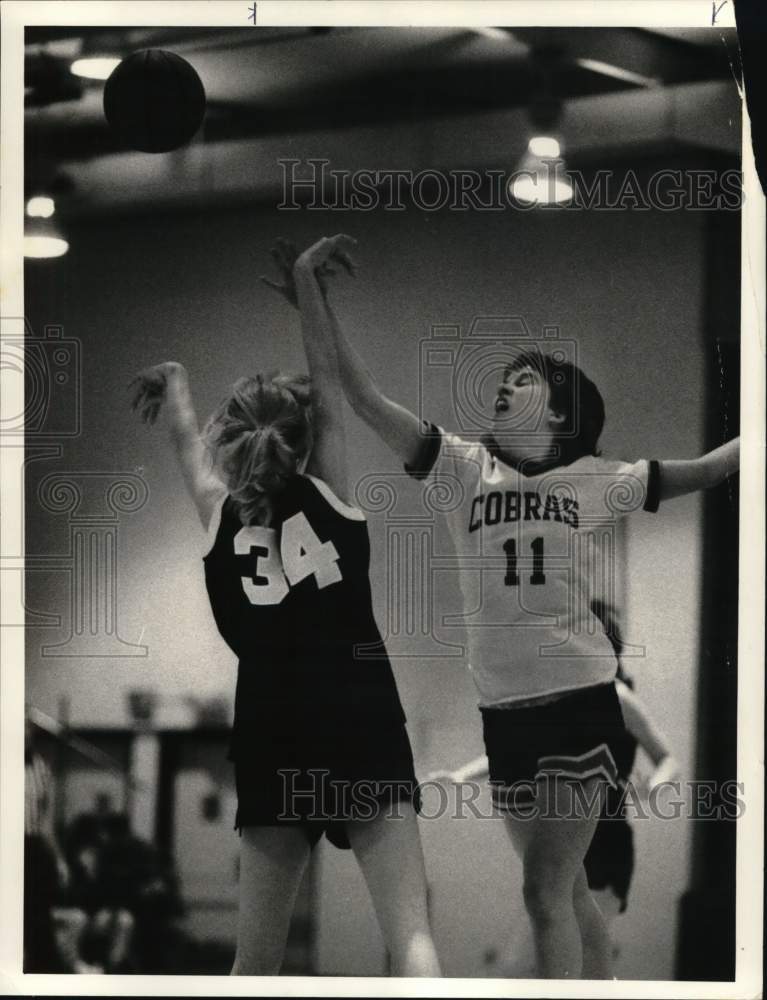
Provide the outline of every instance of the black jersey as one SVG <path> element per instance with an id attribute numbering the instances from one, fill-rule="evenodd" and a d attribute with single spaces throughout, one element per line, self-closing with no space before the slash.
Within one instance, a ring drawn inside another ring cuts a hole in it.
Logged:
<path id="1" fill-rule="evenodd" d="M 277 499 L 272 526 L 243 525 L 229 496 L 224 502 L 212 547 L 204 559 L 206 584 L 218 630 L 240 660 L 235 705 L 235 731 L 253 722 L 263 723 L 277 707 L 293 710 L 298 717 L 321 714 L 328 718 L 377 717 L 400 723 L 405 719 L 374 615 L 368 573 L 371 547 L 363 513 L 342 503 L 325 483 L 310 476 L 296 475 Z"/>

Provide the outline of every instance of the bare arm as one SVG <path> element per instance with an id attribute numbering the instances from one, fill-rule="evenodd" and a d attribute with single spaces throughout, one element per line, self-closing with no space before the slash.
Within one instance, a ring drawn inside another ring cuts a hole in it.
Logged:
<path id="1" fill-rule="evenodd" d="M 353 410 L 378 433 L 381 438 L 408 464 L 414 464 L 423 441 L 420 422 L 416 416 L 383 394 L 359 355 L 346 338 L 335 313 L 327 301 L 326 286 L 328 277 L 335 273 L 333 265 L 340 265 L 353 276 L 357 267 L 349 256 L 348 249 L 355 242 L 348 237 L 336 236 L 329 241 L 331 249 L 315 272 L 320 288 L 325 299 L 327 317 L 337 360 L 343 390 Z M 296 258 L 296 249 L 289 240 L 280 239 L 271 252 L 282 279 L 277 281 L 265 276 L 260 277 L 262 281 L 281 295 L 293 306 L 298 305 L 293 269 Z"/>
<path id="2" fill-rule="evenodd" d="M 321 240 L 298 258 L 293 273 L 303 339 L 312 385 L 313 448 L 310 463 L 310 470 L 326 482 L 342 501 L 348 502 L 348 482 L 342 392 L 337 358 L 323 293 L 315 273 L 332 251 L 328 240 Z"/>
<path id="3" fill-rule="evenodd" d="M 653 723 L 645 706 L 629 687 L 624 684 L 620 683 L 616 686 L 627 730 L 637 741 L 656 766 L 664 758 L 671 754 L 664 737 Z"/>
<path id="4" fill-rule="evenodd" d="M 332 307 L 328 303 L 328 312 L 337 352 L 342 385 L 347 398 L 354 412 L 378 433 L 382 439 L 406 464 L 414 464 L 422 446 L 421 422 L 412 412 L 389 398 L 382 392 L 361 357 L 348 340 Z"/>
<path id="5" fill-rule="evenodd" d="M 665 500 L 716 486 L 739 469 L 739 438 L 736 438 L 696 459 L 685 461 L 661 461 L 660 468 L 661 499 Z"/>
<path id="6" fill-rule="evenodd" d="M 187 490 L 194 503 L 203 526 L 207 529 L 216 504 L 226 492 L 225 487 L 212 470 L 208 454 L 199 432 L 199 427 L 191 395 L 188 375 L 183 365 L 175 362 L 167 362 L 145 370 L 139 374 L 132 384 L 136 386 L 132 407 L 138 411 L 143 421 L 152 425 L 163 408 L 165 412 L 165 420 Z"/>

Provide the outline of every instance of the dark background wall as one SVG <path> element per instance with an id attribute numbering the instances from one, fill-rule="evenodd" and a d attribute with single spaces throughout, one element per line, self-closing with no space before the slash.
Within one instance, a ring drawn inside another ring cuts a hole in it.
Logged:
<path id="1" fill-rule="evenodd" d="M 65 695 L 74 724 L 117 727 L 127 723 L 126 695 L 133 688 L 152 688 L 168 706 L 188 695 L 232 698 L 235 663 L 215 632 L 207 606 L 199 560 L 206 541 L 182 487 L 162 430 L 139 427 L 128 410 L 127 382 L 138 369 L 166 358 L 182 361 L 190 372 L 199 414 L 203 418 L 239 375 L 261 369 L 304 369 L 297 318 L 259 282 L 273 238 L 286 234 L 302 245 L 324 234 L 347 230 L 359 240 L 359 277 L 340 286 L 335 298 L 343 322 L 386 391 L 407 406 L 418 406 L 418 346 L 433 324 L 469 324 L 482 315 L 521 315 L 534 335 L 550 324 L 577 343 L 581 362 L 604 392 L 607 414 L 603 453 L 621 458 L 695 456 L 706 443 L 706 274 L 707 217 L 698 212 L 600 212 L 404 213 L 280 212 L 265 206 L 241 207 L 207 212 L 105 218 L 71 224 L 66 258 L 29 263 L 26 274 L 27 315 L 36 334 L 52 323 L 82 343 L 82 434 L 67 444 L 61 460 L 30 463 L 27 480 L 27 543 L 30 553 L 67 550 L 67 518 L 43 512 L 35 500 L 38 481 L 51 471 L 141 472 L 150 495 L 143 509 L 120 519 L 118 553 L 118 629 L 123 640 L 148 646 L 148 656 L 128 659 L 65 659 L 40 655 L 41 644 L 57 640 L 56 630 L 30 629 L 27 665 L 27 699 L 55 715 Z M 640 693 L 667 734 L 687 777 L 696 773 L 695 730 L 703 540 L 702 500 L 694 497 L 676 500 L 658 515 L 638 514 L 626 529 L 625 607 L 628 639 L 645 653 L 632 664 Z M 448 975 L 481 975 L 486 950 L 503 947 L 514 925 L 497 919 L 518 895 L 519 872 L 498 824 L 442 819 L 422 823 L 436 928 Z M 615 930 L 627 947 L 620 974 L 632 978 L 670 978 L 673 974 L 676 908 L 690 875 L 691 823 L 637 823 L 638 872 L 631 906 Z M 418 770 L 457 765 L 483 748 L 471 681 L 460 658 L 404 659 L 393 663 L 408 715 Z M 319 878 L 320 962 L 333 971 L 363 972 L 381 967 L 369 905 L 348 857 L 325 853 Z M 399 471 L 393 455 L 350 415 L 349 451 L 352 476 Z M 67 630 L 67 582 L 62 574 L 29 574 L 27 605 L 61 613 Z M 376 611 L 383 627 L 386 616 L 385 518 L 370 514 Z M 436 377 L 429 376 L 423 389 L 427 412 L 437 422 L 455 423 Z M 440 613 L 461 609 L 456 581 L 448 577 L 439 591 Z M 417 510 L 418 486 L 402 484 L 403 510 Z M 737 288 L 726 310 L 736 331 Z M 437 528 L 437 544 L 445 551 L 446 533 Z"/>

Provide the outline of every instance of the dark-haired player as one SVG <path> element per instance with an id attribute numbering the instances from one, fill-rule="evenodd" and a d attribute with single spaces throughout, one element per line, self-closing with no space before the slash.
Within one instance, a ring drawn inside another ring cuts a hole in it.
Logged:
<path id="1" fill-rule="evenodd" d="M 608 928 L 614 917 L 626 911 L 635 863 L 634 838 L 627 812 L 627 796 L 643 785 L 648 792 L 678 778 L 678 767 L 665 738 L 653 721 L 644 703 L 634 692 L 634 681 L 619 662 L 623 645 L 618 629 L 614 610 L 601 601 L 595 601 L 591 608 L 603 624 L 618 658 L 616 689 L 625 723 L 624 732 L 616 733 L 612 747 L 618 776 L 616 786 L 607 786 L 599 821 L 584 860 L 587 882 Z M 494 972 L 508 978 L 528 978 L 534 973 L 535 961 L 526 933 L 519 931 L 497 961 Z M 590 978 L 602 974 L 604 960 L 600 925 L 586 920 L 579 924 L 583 954 L 583 978 Z M 446 781 L 457 785 L 486 778 L 488 774 L 487 756 L 482 755 L 453 770 L 436 770 L 427 775 L 427 781 Z M 652 774 L 633 789 L 629 787 L 635 767 L 637 752 L 641 749 L 653 766 Z M 611 957 L 617 952 L 613 946 Z"/>
<path id="2" fill-rule="evenodd" d="M 604 593 L 605 575 L 612 573 L 612 531 L 617 519 L 635 510 L 655 511 L 660 501 L 713 486 L 738 468 L 738 440 L 734 440 L 695 460 L 627 463 L 598 458 L 598 442 L 605 416 L 600 392 L 579 368 L 533 351 L 514 357 L 499 380 L 490 438 L 480 444 L 421 421 L 382 392 L 328 310 L 329 323 L 317 332 L 332 330 L 324 349 L 337 351 L 344 390 L 353 409 L 392 447 L 415 478 L 446 477 L 460 485 L 461 502 L 446 515 L 458 555 L 472 556 L 460 571 L 462 591 L 470 596 L 463 620 L 468 633 L 470 666 L 477 689 L 495 802 L 504 813 L 510 838 L 523 863 L 525 905 L 533 926 L 539 976 L 574 979 L 582 974 L 581 926 L 586 922 L 600 930 L 603 960 L 598 975 L 609 976 L 609 937 L 588 889 L 583 863 L 598 820 L 604 787 L 616 783 L 615 744 L 625 730 L 614 682 L 617 662 L 610 641 L 591 608 L 593 593 Z"/>

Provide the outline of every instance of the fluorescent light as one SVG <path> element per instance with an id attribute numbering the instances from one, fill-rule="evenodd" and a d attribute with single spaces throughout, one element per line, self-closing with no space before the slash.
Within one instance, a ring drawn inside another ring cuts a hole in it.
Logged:
<path id="1" fill-rule="evenodd" d="M 662 83 L 659 79 L 641 74 L 598 60 L 587 58 L 577 58 L 573 61 L 582 68 L 592 72 L 600 74 L 619 81 L 642 87 L 656 87 Z"/>
<path id="2" fill-rule="evenodd" d="M 529 141 L 528 146 L 509 182 L 509 191 L 516 200 L 525 204 L 538 205 L 564 204 L 571 201 L 575 194 L 567 177 L 559 143 L 554 137 L 536 136 Z"/>
<path id="3" fill-rule="evenodd" d="M 537 136 L 530 139 L 528 146 L 530 153 L 539 158 L 557 159 L 560 155 L 560 145 L 556 138 L 544 136 Z"/>
<path id="4" fill-rule="evenodd" d="M 511 33 L 501 28 L 490 26 L 478 26 L 471 29 L 477 34 L 487 38 L 499 41 L 509 42 L 511 39 Z"/>
<path id="5" fill-rule="evenodd" d="M 24 235 L 24 256 L 28 258 L 35 258 L 39 259 L 60 257 L 67 253 L 69 246 L 67 241 L 57 237 L 41 235 Z"/>
<path id="6" fill-rule="evenodd" d="M 49 218 L 54 214 L 55 206 L 53 199 L 47 196 L 34 196 L 28 200 L 26 207 L 26 213 L 28 217 L 35 218 Z"/>
<path id="7" fill-rule="evenodd" d="M 106 80 L 111 74 L 116 67 L 122 60 L 116 57 L 89 57 L 77 59 L 70 66 L 70 71 L 73 75 L 85 78 L 99 80 Z"/>
<path id="8" fill-rule="evenodd" d="M 563 177 L 549 176 L 544 172 L 532 172 L 512 178 L 511 185 L 511 192 L 518 201 L 529 204 L 563 204 L 572 200 L 574 194 L 572 186 Z"/>

